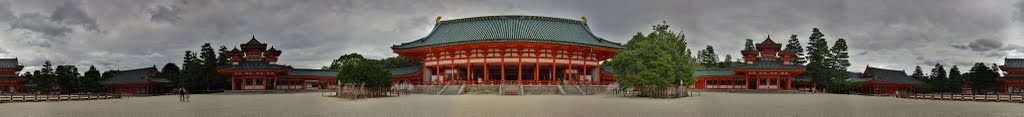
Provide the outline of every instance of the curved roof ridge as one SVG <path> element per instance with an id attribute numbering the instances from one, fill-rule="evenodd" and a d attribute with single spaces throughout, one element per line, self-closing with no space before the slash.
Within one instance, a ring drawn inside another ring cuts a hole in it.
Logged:
<path id="1" fill-rule="evenodd" d="M 493 16 L 483 16 L 464 18 L 448 20 L 444 20 L 440 21 L 437 25 L 441 25 L 459 23 L 476 21 L 493 20 L 497 19 L 498 20 L 508 20 L 529 19 L 533 19 L 549 21 L 554 21 L 568 23 L 574 23 L 583 24 L 583 22 L 582 21 L 563 18 L 552 17 L 542 16 L 518 15 L 495 15 Z"/>
<path id="2" fill-rule="evenodd" d="M 515 15 L 498 15 L 496 16 L 483 16 L 440 21 L 439 20 L 430 33 L 422 38 L 392 46 L 393 49 L 402 49 L 431 46 L 458 44 L 478 42 L 499 42 L 513 40 L 520 40 L 561 43 L 578 45 L 606 47 L 619 49 L 624 47 L 620 43 L 609 41 L 599 37 L 590 30 L 589 26 L 582 21 L 562 18 L 539 16 Z"/>

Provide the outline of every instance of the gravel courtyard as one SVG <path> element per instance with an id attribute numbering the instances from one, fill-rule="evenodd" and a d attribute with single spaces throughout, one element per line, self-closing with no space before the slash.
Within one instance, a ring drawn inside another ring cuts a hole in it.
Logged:
<path id="1" fill-rule="evenodd" d="M 662 99 L 634 98 L 608 95 L 574 96 L 541 95 L 525 96 L 467 95 L 454 96 L 434 95 L 404 95 L 400 97 L 393 97 L 357 100 L 353 101 L 320 96 L 320 93 L 299 93 L 293 94 L 237 95 L 218 95 L 214 94 L 192 95 L 192 102 L 178 102 L 176 96 L 135 97 L 122 99 L 79 101 L 6 103 L 0 104 L 0 116 L 8 117 L 23 116 L 215 116 L 380 116 L 564 116 L 1024 116 L 1024 103 L 947 101 L 907 99 L 849 95 L 819 94 L 748 94 L 726 93 L 705 93 L 701 96 L 678 99 Z"/>

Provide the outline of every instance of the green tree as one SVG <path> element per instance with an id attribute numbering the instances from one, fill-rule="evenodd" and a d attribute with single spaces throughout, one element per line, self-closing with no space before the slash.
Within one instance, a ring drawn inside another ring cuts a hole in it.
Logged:
<path id="1" fill-rule="evenodd" d="M 947 78 L 947 74 L 944 67 L 941 64 L 937 63 L 936 64 L 932 70 L 931 69 L 931 74 L 929 79 L 936 80 L 948 79 Z"/>
<path id="2" fill-rule="evenodd" d="M 61 88 L 61 92 L 65 93 L 74 92 L 79 92 L 80 87 L 82 87 L 81 83 L 81 79 L 79 77 L 80 75 L 77 69 L 74 65 L 58 65 L 55 72 L 56 73 L 57 83 Z"/>
<path id="3" fill-rule="evenodd" d="M 203 77 L 203 68 L 201 59 L 197 58 L 197 54 L 190 51 L 186 51 L 185 54 L 182 71 L 178 82 L 180 82 L 182 86 L 189 90 L 200 90 L 206 87 L 203 83 L 206 81 L 199 77 Z"/>
<path id="4" fill-rule="evenodd" d="M 803 47 L 800 44 L 799 40 L 797 39 L 797 35 L 791 35 L 791 37 L 788 41 L 788 44 L 786 45 L 786 49 L 789 49 L 794 51 L 795 53 L 796 51 L 796 55 L 794 58 L 794 62 L 798 65 L 803 65 L 808 61 L 805 59 L 805 55 Z"/>
<path id="5" fill-rule="evenodd" d="M 79 91 L 88 92 L 95 92 L 102 91 L 101 89 L 103 88 L 101 84 L 99 83 L 104 80 L 101 75 L 101 72 L 97 70 L 94 66 L 90 66 L 88 70 L 83 74 L 82 79 L 80 84 L 81 84 Z"/>
<path id="6" fill-rule="evenodd" d="M 159 75 L 162 78 L 169 79 L 167 80 L 171 81 L 171 84 L 177 87 L 180 87 L 181 85 L 180 77 L 181 71 L 179 67 L 176 64 L 172 63 L 168 63 L 164 65 Z"/>
<path id="7" fill-rule="evenodd" d="M 927 76 L 925 76 L 920 66 L 916 66 L 916 67 L 911 76 L 913 78 L 917 80 L 923 80 L 927 79 Z"/>
<path id="8" fill-rule="evenodd" d="M 999 75 L 988 67 L 983 63 L 979 62 L 980 63 L 975 63 L 974 68 L 973 66 L 969 73 L 964 76 L 970 77 L 967 79 L 970 81 L 969 84 L 974 91 L 972 92 L 987 92 L 992 91 L 1001 84 L 994 79 Z"/>
<path id="9" fill-rule="evenodd" d="M 730 54 L 726 54 L 728 55 L 725 55 L 725 59 L 723 59 L 723 61 L 719 66 L 719 68 L 729 68 L 730 66 L 733 62 L 732 58 Z"/>
<path id="10" fill-rule="evenodd" d="M 47 92 L 51 92 L 55 91 L 54 87 L 58 86 L 56 82 L 57 80 L 54 74 L 54 70 L 50 61 L 45 61 L 44 65 L 43 63 L 43 68 L 34 72 L 34 76 L 31 80 L 31 82 L 36 84 L 36 86 L 32 88 L 36 91 Z"/>
<path id="11" fill-rule="evenodd" d="M 340 69 L 341 65 L 342 66 L 349 61 L 356 60 L 363 60 L 367 59 L 365 58 L 361 55 L 357 53 L 352 53 L 344 55 L 343 55 L 336 59 L 332 61 L 332 62 L 329 66 L 325 66 L 321 69 L 333 69 L 335 70 Z"/>
<path id="12" fill-rule="evenodd" d="M 665 22 L 653 26 L 654 31 L 645 36 L 639 32 L 625 44 L 625 48 L 620 50 L 618 54 L 613 59 L 612 65 L 615 69 L 617 80 L 621 87 L 626 88 L 634 87 L 643 88 L 664 89 L 674 85 L 691 85 L 696 81 L 692 72 L 697 66 L 696 60 L 693 59 L 686 47 L 686 43 L 685 36 L 681 33 L 678 34 L 668 30 L 669 26 Z"/>
<path id="13" fill-rule="evenodd" d="M 221 45 L 218 51 L 217 60 L 218 66 L 226 65 L 230 64 L 229 60 L 229 56 L 227 55 L 229 50 L 225 46 Z"/>
<path id="14" fill-rule="evenodd" d="M 216 89 L 220 89 L 224 86 L 227 86 L 225 79 L 216 72 L 217 68 L 220 64 L 218 59 L 216 55 L 217 53 L 212 48 L 209 43 L 206 43 L 201 46 L 199 57 L 201 59 L 202 67 L 200 78 L 202 77 L 205 82 L 202 83 L 206 90 Z"/>
<path id="15" fill-rule="evenodd" d="M 839 38 L 835 43 L 831 49 L 833 56 L 835 70 L 836 69 L 845 71 L 851 65 L 848 60 L 849 56 L 847 51 L 848 48 L 845 39 L 841 38 Z"/>
<path id="16" fill-rule="evenodd" d="M 956 65 L 955 65 L 947 72 L 949 72 L 948 76 L 949 80 L 947 80 L 948 85 L 946 89 L 953 92 L 958 91 L 965 81 L 961 73 Z"/>
<path id="17" fill-rule="evenodd" d="M 719 63 L 718 60 L 717 55 L 714 51 L 714 49 L 712 46 L 708 45 L 705 49 L 699 51 L 698 54 L 698 63 L 705 67 L 709 67 L 714 68 L 718 66 L 715 66 Z"/>
<path id="18" fill-rule="evenodd" d="M 806 66 L 807 71 L 804 73 L 813 78 L 811 82 L 815 85 L 825 85 L 829 84 L 834 80 L 830 80 L 835 76 L 830 75 L 832 71 L 834 60 L 829 59 L 832 55 L 827 45 L 827 42 L 824 37 L 825 35 L 820 32 L 818 28 L 813 28 L 811 36 L 809 38 L 808 46 L 806 47 L 808 52 L 808 63 Z"/>
<path id="19" fill-rule="evenodd" d="M 337 78 L 341 83 L 351 84 L 352 85 L 365 84 L 366 87 L 373 88 L 383 88 L 390 87 L 391 81 L 391 75 L 389 71 L 380 65 L 374 64 L 366 60 L 352 60 L 354 61 L 349 61 L 340 67 L 338 71 Z"/>
<path id="20" fill-rule="evenodd" d="M 387 58 L 380 60 L 372 60 L 377 63 L 377 64 L 389 69 L 392 68 L 397 68 L 410 67 L 420 65 L 422 65 L 422 62 L 416 60 L 401 56 L 396 56 L 398 57 L 393 57 Z"/>

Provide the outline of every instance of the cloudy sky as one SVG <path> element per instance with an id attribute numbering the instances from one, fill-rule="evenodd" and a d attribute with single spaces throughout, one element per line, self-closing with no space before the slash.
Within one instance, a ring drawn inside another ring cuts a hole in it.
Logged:
<path id="1" fill-rule="evenodd" d="M 441 16 L 444 20 L 489 15 L 535 15 L 576 19 L 586 16 L 593 31 L 599 36 L 613 41 L 624 42 L 634 33 L 651 31 L 651 25 L 666 21 L 677 31 L 683 31 L 688 37 L 691 49 L 700 49 L 708 45 L 714 46 L 720 55 L 738 55 L 744 40 L 749 38 L 760 41 L 770 34 L 779 43 L 796 33 L 804 46 L 812 28 L 819 27 L 830 41 L 844 37 L 849 43 L 853 71 L 860 71 L 867 65 L 912 71 L 915 65 L 920 65 L 927 70 L 936 63 L 960 65 L 963 71 L 974 62 L 1002 63 L 1003 57 L 1024 57 L 1024 2 L 1007 0 L 731 0 L 576 0 L 554 1 L 517 0 L 497 1 L 457 0 L 162 0 L 16 0 L 0 2 L 0 57 L 18 57 L 29 70 L 39 69 L 43 61 L 49 60 L 56 64 L 70 64 L 81 66 L 95 65 L 100 69 L 131 69 L 155 65 L 159 67 L 169 62 L 181 63 L 185 50 L 197 50 L 202 43 L 234 47 L 246 41 L 253 35 L 259 40 L 284 51 L 279 63 L 306 68 L 315 68 L 325 65 L 341 54 L 357 52 L 372 58 L 397 56 L 388 48 L 395 44 L 413 40 L 427 35 L 434 24 L 434 17 Z"/>

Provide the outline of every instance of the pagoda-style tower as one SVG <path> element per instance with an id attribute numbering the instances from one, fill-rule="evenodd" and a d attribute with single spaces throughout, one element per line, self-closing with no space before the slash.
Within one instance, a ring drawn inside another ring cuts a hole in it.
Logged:
<path id="1" fill-rule="evenodd" d="M 235 65 L 239 64 L 240 62 L 247 61 L 254 61 L 267 62 L 271 64 L 275 64 L 278 59 L 276 58 L 281 55 L 281 51 L 276 49 L 272 47 L 267 51 L 267 44 L 260 42 L 253 37 L 251 40 L 246 43 L 240 45 L 242 49 L 235 48 L 227 53 L 230 57 L 230 61 Z"/>
<path id="2" fill-rule="evenodd" d="M 788 65 L 792 65 L 795 57 L 797 53 L 791 48 L 787 48 L 781 51 L 782 45 L 774 42 L 769 36 L 763 42 L 756 44 L 756 48 L 746 48 L 740 52 L 744 57 L 744 63 L 749 64 L 753 64 L 758 61 L 777 61 L 783 64 Z"/>

